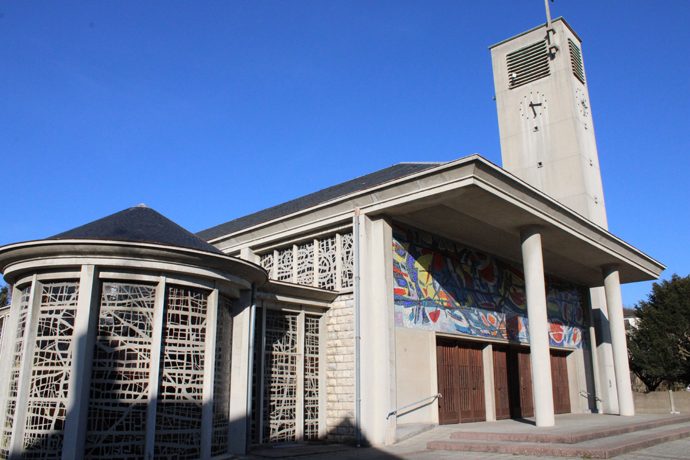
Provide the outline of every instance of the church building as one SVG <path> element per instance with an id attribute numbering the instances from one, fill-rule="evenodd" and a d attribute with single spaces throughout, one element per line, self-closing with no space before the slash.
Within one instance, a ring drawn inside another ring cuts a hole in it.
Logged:
<path id="1" fill-rule="evenodd" d="M 0 247 L 0 269 L 12 290 L 12 303 L 1 314 L 0 393 L 0 458 L 176 459 L 219 458 L 247 452 L 253 446 L 323 440 L 389 446 L 405 424 L 446 424 L 534 417 L 537 426 L 554 426 L 556 413 L 577 413 L 634 415 L 620 284 L 657 279 L 664 265 L 607 231 L 606 211 L 580 37 L 561 17 L 491 47 L 503 168 L 476 154 L 445 163 L 401 163 L 193 234 L 146 206 L 136 206 L 54 236 Z"/>

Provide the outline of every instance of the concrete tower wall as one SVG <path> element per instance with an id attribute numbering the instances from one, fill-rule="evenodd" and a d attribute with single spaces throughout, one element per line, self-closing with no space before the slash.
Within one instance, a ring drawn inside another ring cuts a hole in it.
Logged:
<path id="1" fill-rule="evenodd" d="M 507 170 L 558 200 L 562 203 L 605 228 L 607 224 L 602 184 L 588 92 L 581 50 L 581 41 L 564 20 L 558 19 L 551 23 L 551 29 L 541 26 L 492 47 L 492 53 L 503 167 Z"/>

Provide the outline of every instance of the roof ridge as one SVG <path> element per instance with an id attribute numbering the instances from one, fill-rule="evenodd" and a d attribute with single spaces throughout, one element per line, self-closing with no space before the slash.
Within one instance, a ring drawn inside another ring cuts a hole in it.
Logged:
<path id="1" fill-rule="evenodd" d="M 397 179 L 419 172 L 444 163 L 444 162 L 413 162 L 408 163 L 397 163 L 382 169 L 358 176 L 354 178 L 295 198 L 234 219 L 198 232 L 196 236 L 210 240 L 301 211 L 323 203 Z"/>

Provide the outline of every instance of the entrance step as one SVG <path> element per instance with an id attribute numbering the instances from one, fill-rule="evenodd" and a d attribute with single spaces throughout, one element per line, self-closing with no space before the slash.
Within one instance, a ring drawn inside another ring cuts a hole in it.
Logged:
<path id="1" fill-rule="evenodd" d="M 432 424 L 417 424 L 410 423 L 406 424 L 397 424 L 396 433 L 396 443 L 409 439 L 427 431 L 434 429 L 436 425 Z"/>
<path id="2" fill-rule="evenodd" d="M 610 458 L 626 453 L 690 436 L 690 416 L 675 416 L 629 423 L 619 422 L 605 428 L 595 426 L 589 429 L 571 426 L 571 433 L 564 433 L 562 429 L 557 432 L 548 433 L 556 429 L 530 427 L 515 429 L 510 432 L 502 432 L 473 429 L 453 432 L 449 435 L 450 439 L 427 442 L 427 449 L 434 450 L 499 453 L 519 455 L 540 456 L 597 458 Z M 485 430 L 488 424 L 484 424 Z"/>
<path id="3" fill-rule="evenodd" d="M 637 422 L 616 426 L 602 427 L 594 429 L 581 429 L 567 433 L 529 432 L 492 432 L 488 431 L 484 432 L 458 431 L 451 433 L 450 438 L 458 440 L 526 442 L 547 443 L 558 443 L 573 444 L 600 438 L 616 436 L 622 434 L 652 429 L 659 427 L 690 422 L 690 415 L 681 415 L 654 420 Z"/>

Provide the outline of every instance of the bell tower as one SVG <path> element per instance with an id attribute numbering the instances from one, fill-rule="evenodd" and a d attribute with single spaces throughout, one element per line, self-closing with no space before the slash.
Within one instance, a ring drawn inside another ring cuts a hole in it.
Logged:
<path id="1" fill-rule="evenodd" d="M 581 48 L 581 40 L 564 19 L 559 18 L 494 45 L 491 49 L 503 166 L 507 170 L 599 225 L 606 228 L 607 223 L 602 184 L 586 76 Z"/>
<path id="2" fill-rule="evenodd" d="M 520 178 L 601 227 L 608 228 L 607 219 L 589 95 L 580 38 L 562 17 L 551 22 L 548 0 L 545 0 L 547 23 L 494 45 L 491 49 L 503 168 Z M 617 414 L 619 409 L 606 301 L 603 287 L 591 287 L 590 292 L 592 319 L 591 327 L 597 332 L 588 334 L 592 339 L 592 367 L 597 369 L 595 380 L 596 392 L 601 398 L 593 410 Z"/>

